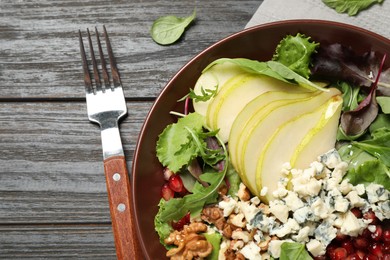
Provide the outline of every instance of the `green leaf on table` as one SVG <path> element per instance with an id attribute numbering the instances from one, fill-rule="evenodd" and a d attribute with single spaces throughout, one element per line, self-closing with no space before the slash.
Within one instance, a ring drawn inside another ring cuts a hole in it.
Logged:
<path id="1" fill-rule="evenodd" d="M 313 259 L 306 250 L 304 244 L 293 242 L 283 242 L 281 246 L 281 252 L 279 260 L 311 260 Z"/>
<path id="2" fill-rule="evenodd" d="M 310 76 L 310 66 L 312 54 L 315 53 L 316 49 L 320 44 L 309 40 L 311 38 L 299 33 L 298 34 L 294 36 L 290 35 L 286 36 L 278 45 L 273 56 L 272 60 L 277 61 L 283 64 L 295 72 L 304 77 L 307 78 Z"/>
<path id="3" fill-rule="evenodd" d="M 171 15 L 161 17 L 155 20 L 152 26 L 151 31 L 151 35 L 154 41 L 162 45 L 168 45 L 173 43 L 177 41 L 181 36 L 184 32 L 188 25 L 195 19 L 196 15 L 196 10 L 194 9 L 193 13 L 189 16 L 183 18 Z"/>
<path id="4" fill-rule="evenodd" d="M 322 0 L 326 5 L 334 9 L 339 13 L 348 13 L 349 16 L 354 16 L 358 14 L 361 11 L 368 8 L 369 7 L 374 4 L 383 2 L 383 0 Z"/>

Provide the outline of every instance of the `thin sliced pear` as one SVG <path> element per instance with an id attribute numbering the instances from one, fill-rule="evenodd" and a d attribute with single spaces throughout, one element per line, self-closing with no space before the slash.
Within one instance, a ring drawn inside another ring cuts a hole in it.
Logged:
<path id="1" fill-rule="evenodd" d="M 303 147 L 308 147 L 315 136 L 317 141 L 321 136 L 316 135 L 319 131 L 324 134 L 320 129 L 325 127 L 329 130 L 327 126 L 333 130 L 337 130 L 339 116 L 341 110 L 342 98 L 339 96 L 334 96 L 325 103 L 311 112 L 300 115 L 286 122 L 279 127 L 263 147 L 261 154 L 257 160 L 256 173 L 256 186 L 258 191 L 267 186 L 267 192 L 265 196 L 260 198 L 266 203 L 274 198 L 272 194 L 278 187 L 278 183 L 279 179 L 285 177 L 281 171 L 282 167 L 285 162 L 289 162 L 303 142 Z M 306 152 L 305 156 L 308 156 L 310 161 L 314 161 L 319 154 L 310 154 Z M 329 151 L 334 145 L 334 139 L 331 143 L 324 144 Z M 307 139 L 305 136 L 309 136 Z"/>
<path id="2" fill-rule="evenodd" d="M 300 144 L 296 149 L 290 161 L 292 167 L 301 169 L 306 168 L 315 160 L 317 156 L 325 153 L 334 147 L 338 128 L 339 120 L 341 109 L 342 98 L 339 96 L 335 96 L 334 99 L 340 99 L 332 103 L 335 107 L 329 106 L 323 117 L 323 119 L 319 121 L 317 125 L 306 135 Z"/>
<path id="3" fill-rule="evenodd" d="M 240 143 L 241 146 L 244 138 L 241 137 L 246 136 L 246 131 L 252 128 L 251 124 L 255 124 L 257 122 L 263 117 L 269 113 L 276 108 L 290 102 L 296 102 L 297 100 L 301 100 L 305 98 L 309 98 L 320 93 L 321 92 L 307 92 L 305 88 L 300 88 L 305 92 L 300 93 L 298 91 L 297 93 L 277 91 L 270 91 L 262 94 L 257 97 L 247 104 L 240 112 L 237 116 L 233 123 L 230 133 L 228 142 L 229 144 L 229 153 L 231 162 L 235 167 L 237 164 L 237 147 Z"/>
<path id="4" fill-rule="evenodd" d="M 310 112 L 323 104 L 333 96 L 341 93 L 336 89 L 332 88 L 327 92 L 321 92 L 310 97 L 299 100 L 294 100 L 283 105 L 277 106 L 265 113 L 261 113 L 260 117 L 255 116 L 247 123 L 246 128 L 242 131 L 241 142 L 237 143 L 236 150 L 236 157 L 237 159 L 235 167 L 241 175 L 245 175 L 247 180 L 246 184 L 253 194 L 259 195 L 260 191 L 256 185 L 256 165 L 264 146 L 279 126 L 297 116 Z"/>
<path id="5" fill-rule="evenodd" d="M 224 85 L 226 81 L 235 76 L 244 72 L 239 66 L 233 63 L 229 62 L 225 62 L 223 63 L 217 64 L 212 67 L 206 71 L 200 76 L 195 85 L 193 90 L 196 95 L 202 95 L 202 91 L 213 90 L 217 89 L 218 93 Z M 206 117 L 207 110 L 210 103 L 212 99 L 210 99 L 206 101 L 201 101 L 197 102 L 193 101 L 193 105 L 195 112 L 196 112 Z"/>
<path id="6" fill-rule="evenodd" d="M 227 142 L 229 137 L 232 125 L 235 119 L 242 109 L 252 100 L 258 96 L 269 91 L 302 92 L 301 88 L 295 85 L 283 82 L 273 78 L 263 75 L 248 74 L 245 78 L 233 84 L 225 84 L 224 88 L 219 92 L 210 105 L 207 115 L 206 120 L 213 129 L 219 129 L 218 134 L 222 141 Z"/>
<path id="7" fill-rule="evenodd" d="M 228 142 L 229 155 L 231 163 L 238 173 L 244 183 L 248 186 L 251 191 L 255 190 L 255 187 L 250 187 L 253 185 L 248 180 L 242 170 L 239 166 L 238 161 L 241 155 L 238 151 L 237 147 L 242 147 L 246 136 L 248 136 L 249 129 L 252 129 L 253 125 L 275 109 L 286 104 L 306 99 L 318 94 L 321 92 L 315 93 L 311 92 L 297 93 L 274 91 L 269 91 L 257 97 L 245 106 L 235 119 L 231 130 Z"/>

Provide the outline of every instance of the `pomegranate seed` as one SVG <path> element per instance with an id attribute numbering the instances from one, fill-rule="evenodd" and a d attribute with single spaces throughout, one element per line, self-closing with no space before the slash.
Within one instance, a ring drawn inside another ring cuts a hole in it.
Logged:
<path id="1" fill-rule="evenodd" d="M 361 210 L 360 210 L 357 208 L 352 208 L 350 211 L 354 214 L 356 218 L 361 218 L 362 217 L 362 213 Z"/>
<path id="2" fill-rule="evenodd" d="M 382 238 L 382 227 L 378 225 L 376 225 L 376 227 L 375 231 L 371 233 L 371 239 L 375 241 L 380 241 Z"/>
<path id="3" fill-rule="evenodd" d="M 335 239 L 339 241 L 343 241 L 347 239 L 349 237 L 346 235 L 339 232 L 341 231 L 338 231 L 336 235 Z"/>
<path id="4" fill-rule="evenodd" d="M 186 225 L 190 223 L 190 213 L 187 213 L 183 218 L 176 222 L 172 222 L 172 228 L 174 228 L 174 229 L 179 231 L 183 229 L 184 225 Z"/>
<path id="5" fill-rule="evenodd" d="M 324 255 L 319 256 L 313 257 L 314 260 L 326 260 L 326 256 Z"/>
<path id="6" fill-rule="evenodd" d="M 386 254 L 383 256 L 383 260 L 390 260 L 390 254 Z"/>
<path id="7" fill-rule="evenodd" d="M 379 221 L 377 217 L 376 217 L 374 212 L 371 210 L 368 211 L 363 214 L 363 218 L 368 220 L 372 220 L 371 223 L 372 224 L 378 224 L 378 220 Z"/>
<path id="8" fill-rule="evenodd" d="M 389 243 L 385 243 L 384 245 L 383 243 L 382 251 L 383 249 L 383 253 L 388 254 L 390 254 L 390 244 Z"/>
<path id="9" fill-rule="evenodd" d="M 365 229 L 364 229 L 362 233 L 362 237 L 369 239 L 371 239 L 371 230 L 370 232 L 368 228 L 367 228 Z"/>
<path id="10" fill-rule="evenodd" d="M 375 255 L 369 254 L 370 255 L 365 255 L 364 260 L 378 260 L 378 259 Z"/>
<path id="11" fill-rule="evenodd" d="M 162 186 L 161 191 L 161 197 L 165 200 L 167 201 L 173 198 L 174 198 L 174 191 L 169 187 L 168 183 L 166 183 Z"/>
<path id="12" fill-rule="evenodd" d="M 170 169 L 166 168 L 163 170 L 164 179 L 167 181 L 168 181 L 170 177 L 174 174 Z"/>
<path id="13" fill-rule="evenodd" d="M 175 192 L 179 192 L 179 193 L 184 191 L 185 190 L 181 177 L 179 175 L 173 174 L 169 179 L 168 184 L 169 182 L 169 187 Z"/>
<path id="14" fill-rule="evenodd" d="M 347 255 L 349 255 L 353 253 L 354 252 L 354 248 L 351 240 L 345 240 L 347 241 L 343 241 L 341 245 L 342 248 L 346 249 L 347 253 Z"/>
<path id="15" fill-rule="evenodd" d="M 357 253 L 353 253 L 353 254 L 348 255 L 346 259 L 347 260 L 361 260 L 364 258 L 360 258 L 360 257 Z"/>
<path id="16" fill-rule="evenodd" d="M 369 245 L 368 249 L 371 254 L 377 257 L 381 258 L 383 255 L 382 248 L 381 244 L 377 243 L 373 243 Z"/>
<path id="17" fill-rule="evenodd" d="M 338 260 L 342 260 L 346 259 L 347 255 L 347 250 L 345 248 L 339 247 L 335 249 L 333 253 L 333 258 L 331 259 Z"/>
<path id="18" fill-rule="evenodd" d="M 327 246 L 326 253 L 327 254 L 329 258 L 333 259 L 334 255 L 334 252 L 337 247 L 337 245 L 333 242 Z"/>
<path id="19" fill-rule="evenodd" d="M 358 258 L 356 259 L 363 260 L 364 259 L 365 253 L 363 251 L 359 250 L 357 250 L 355 254 L 356 254 Z"/>
<path id="20" fill-rule="evenodd" d="M 361 236 L 358 237 L 353 240 L 353 244 L 357 249 L 361 249 L 365 250 L 369 244 L 369 241 L 365 238 Z"/>
<path id="21" fill-rule="evenodd" d="M 386 229 L 386 231 L 385 229 L 382 235 L 382 240 L 386 243 L 390 243 L 390 229 Z"/>

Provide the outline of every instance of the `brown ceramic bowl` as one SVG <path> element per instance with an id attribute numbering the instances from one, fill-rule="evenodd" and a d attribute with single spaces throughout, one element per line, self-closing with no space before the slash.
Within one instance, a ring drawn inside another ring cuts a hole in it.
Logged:
<path id="1" fill-rule="evenodd" d="M 233 58 L 240 57 L 265 61 L 270 59 L 277 44 L 287 34 L 303 33 L 320 43 L 340 43 L 351 47 L 358 52 L 364 52 L 372 50 L 390 54 L 390 40 L 366 30 L 349 25 L 329 21 L 307 20 L 293 20 L 266 24 L 244 30 L 228 37 L 214 44 L 189 61 L 167 84 L 155 102 L 148 115 L 142 128 L 135 153 L 132 170 L 132 180 L 134 204 L 140 242 L 146 259 L 165 259 L 166 250 L 159 242 L 158 236 L 154 229 L 154 217 L 158 210 L 157 205 L 160 199 L 160 190 L 163 183 L 162 167 L 157 160 L 155 149 L 157 137 L 168 124 L 173 122 L 174 118 L 168 113 L 173 110 L 183 111 L 182 105 L 176 101 L 187 94 L 189 89 L 193 87 L 202 70 L 211 62 L 221 57 Z M 387 59 L 386 67 L 390 67 L 390 59 Z"/>

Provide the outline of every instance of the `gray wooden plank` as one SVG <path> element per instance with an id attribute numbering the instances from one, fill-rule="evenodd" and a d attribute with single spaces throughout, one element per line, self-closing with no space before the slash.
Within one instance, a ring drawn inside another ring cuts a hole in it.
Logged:
<path id="1" fill-rule="evenodd" d="M 87 225 L 83 226 L 77 225 L 51 225 L 29 226 L 0 226 L 0 259 L 116 259 L 115 254 L 115 248 L 110 224 L 105 225 Z"/>
<path id="2" fill-rule="evenodd" d="M 139 1 L 74 1 L 68 0 L 52 1 L 48 0 L 38 1 L 21 1 L 1 0 L 0 19 L 0 84 L 1 98 L 46 98 L 83 97 L 82 74 L 77 35 L 78 29 L 91 28 L 105 24 L 109 31 L 121 74 L 126 97 L 155 97 L 171 77 L 187 62 L 200 51 L 219 40 L 237 31 L 242 30 L 261 2 L 257 0 L 236 1 L 232 0 L 195 1 L 159 1 L 155 0 Z M 161 46 L 153 42 L 149 34 L 150 28 L 154 20 L 160 16 L 170 14 L 180 16 L 190 15 L 196 2 L 197 19 L 178 43 L 170 46 Z"/>
<path id="3" fill-rule="evenodd" d="M 100 134 L 99 128 L 88 121 L 84 102 L 47 102 L 43 103 L 3 102 L 0 107 L 0 223 L 74 223 L 109 222 L 109 212 L 102 158 Z M 151 106 L 151 102 L 128 102 L 129 116 L 120 124 L 124 146 L 130 170 L 134 149 L 141 126 Z"/>

